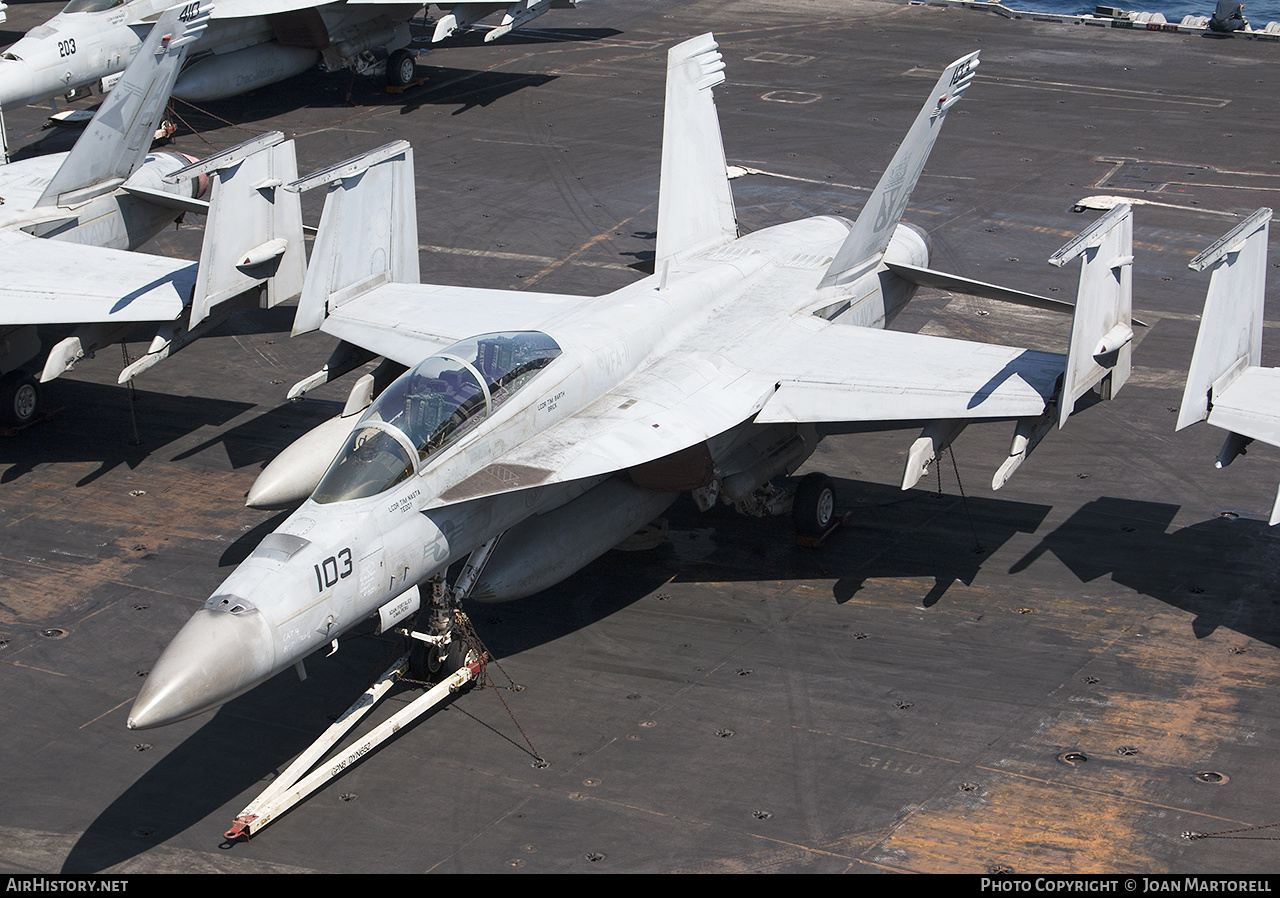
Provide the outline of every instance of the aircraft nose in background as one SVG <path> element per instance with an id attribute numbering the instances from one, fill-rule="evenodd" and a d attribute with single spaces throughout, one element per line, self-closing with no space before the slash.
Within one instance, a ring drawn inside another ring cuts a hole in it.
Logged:
<path id="1" fill-rule="evenodd" d="M 185 624 L 157 662 L 134 703 L 127 722 L 129 729 L 143 729 L 169 724 L 213 708 L 248 690 L 273 674 L 274 644 L 271 631 L 262 615 L 255 611 L 239 613 L 201 609 Z"/>
<path id="2" fill-rule="evenodd" d="M 0 58 L 0 108 L 8 108 L 18 105 L 23 105 L 33 101 L 35 97 L 35 75 L 31 66 L 23 60 L 15 58 Z"/>

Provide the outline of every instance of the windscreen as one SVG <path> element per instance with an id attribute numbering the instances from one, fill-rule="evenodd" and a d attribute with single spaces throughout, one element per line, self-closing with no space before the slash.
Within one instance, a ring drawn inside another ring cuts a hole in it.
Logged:
<path id="1" fill-rule="evenodd" d="M 71 0 L 61 13 L 73 13 L 98 12 L 107 10 L 123 4 L 125 0 Z"/>
<path id="2" fill-rule="evenodd" d="M 548 335 L 537 332 L 512 332 L 485 335 L 466 340 L 418 364 L 387 387 L 368 409 L 313 494 L 314 501 L 325 503 L 368 497 L 389 489 L 412 474 L 422 463 L 469 432 L 561 353 L 560 348 Z M 407 450 L 412 445 L 416 459 Z"/>

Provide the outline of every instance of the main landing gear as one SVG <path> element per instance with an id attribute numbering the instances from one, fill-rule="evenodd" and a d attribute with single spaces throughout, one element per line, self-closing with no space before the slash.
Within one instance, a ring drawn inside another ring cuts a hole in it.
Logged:
<path id="1" fill-rule="evenodd" d="M 0 377 L 0 426 L 15 428 L 25 427 L 38 419 L 41 413 L 39 384 L 32 374 L 20 369 L 8 373 Z"/>
<path id="2" fill-rule="evenodd" d="M 844 518 L 836 514 L 834 481 L 828 476 L 819 472 L 811 472 L 802 478 L 795 491 L 792 506 L 793 524 L 797 533 L 797 541 L 803 546 L 820 546 L 830 534 L 844 522 Z"/>
<path id="3" fill-rule="evenodd" d="M 389 55 L 386 65 L 386 82 L 389 90 L 402 90 L 414 84 L 416 77 L 416 55 L 406 49 L 399 49 L 394 51 Z"/>

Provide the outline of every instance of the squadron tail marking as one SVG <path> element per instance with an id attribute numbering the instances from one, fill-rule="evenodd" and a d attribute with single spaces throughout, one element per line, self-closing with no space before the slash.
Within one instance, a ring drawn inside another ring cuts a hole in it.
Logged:
<path id="1" fill-rule="evenodd" d="M 190 48 L 207 26 L 213 4 L 202 4 L 191 15 L 184 14 L 174 30 L 150 36 L 139 51 L 139 59 L 129 66 L 47 186 L 36 206 L 64 204 L 69 195 L 85 188 L 114 189 L 136 171 L 150 151 L 157 125 L 169 98 L 174 82 Z"/>
<path id="2" fill-rule="evenodd" d="M 944 72 L 877 185 L 819 285 L 825 287 L 851 282 L 880 261 L 906 208 L 908 201 L 940 132 L 947 111 L 958 102 L 972 82 L 979 60 L 977 51 L 953 62 Z"/>

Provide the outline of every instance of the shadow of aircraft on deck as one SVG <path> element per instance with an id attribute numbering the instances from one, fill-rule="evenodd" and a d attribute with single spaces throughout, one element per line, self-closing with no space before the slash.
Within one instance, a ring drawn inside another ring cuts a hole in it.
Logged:
<path id="1" fill-rule="evenodd" d="M 1198 639 L 1206 637 L 1222 626 L 1274 646 L 1280 646 L 1280 600 L 1275 589 L 1280 565 L 1280 530 L 1268 526 L 1265 520 L 1252 520 L 1230 513 L 1169 532 L 1180 506 L 1103 496 L 1084 505 L 1009 569 L 1013 575 L 1026 569 L 1047 553 L 1055 556 L 1084 583 L 1108 576 L 1115 582 L 1195 615 L 1191 628 Z"/>

